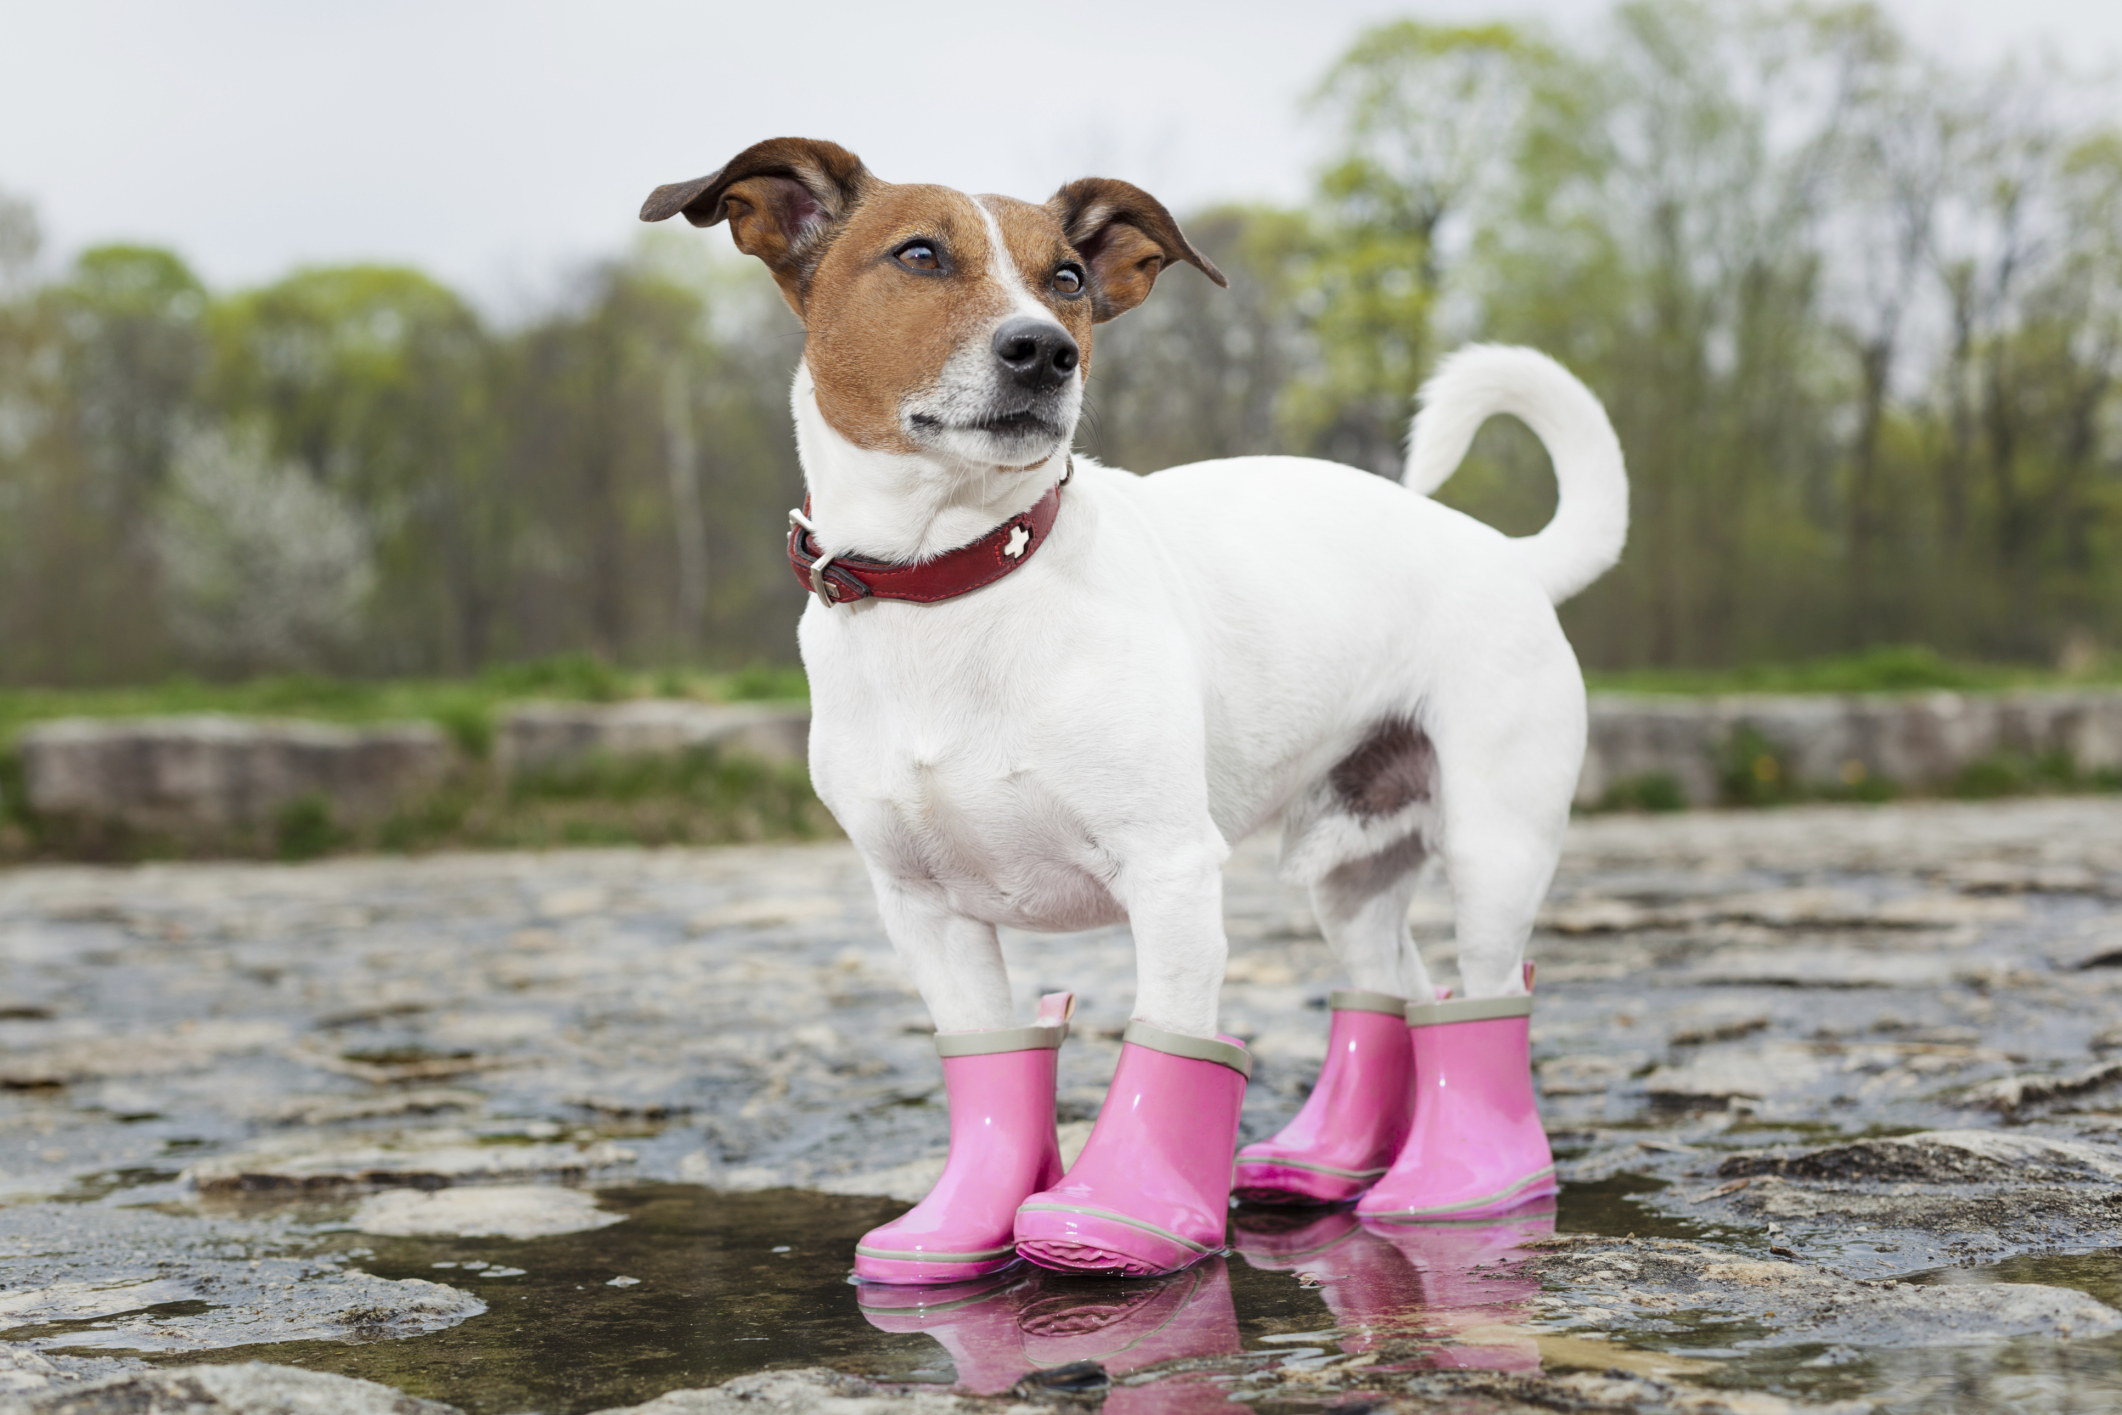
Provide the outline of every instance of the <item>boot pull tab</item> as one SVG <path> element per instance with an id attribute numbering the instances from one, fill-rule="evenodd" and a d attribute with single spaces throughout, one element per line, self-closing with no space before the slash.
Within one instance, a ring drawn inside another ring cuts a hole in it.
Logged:
<path id="1" fill-rule="evenodd" d="M 1075 1005 L 1075 998 L 1072 992 L 1046 994 L 1041 998 L 1035 1022 L 1037 1027 L 1057 1029 L 1064 1039 L 1068 1033 Z"/>
<path id="2" fill-rule="evenodd" d="M 1434 988 L 1437 1002 L 1444 1002 L 1450 1000 L 1453 990 L 1450 986 L 1438 985 Z"/>
<path id="3" fill-rule="evenodd" d="M 1523 978 L 1525 990 L 1529 995 L 1533 990 L 1535 978 L 1535 963 L 1529 960 L 1523 963 Z"/>

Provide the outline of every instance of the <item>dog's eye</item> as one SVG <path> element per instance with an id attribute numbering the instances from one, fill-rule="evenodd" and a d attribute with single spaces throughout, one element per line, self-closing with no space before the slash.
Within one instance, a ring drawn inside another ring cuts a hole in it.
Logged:
<path id="1" fill-rule="evenodd" d="M 924 271 L 940 270 L 940 260 L 933 246 L 925 242 L 916 241 L 900 248 L 895 254 L 898 261 L 908 269 Z"/>
<path id="2" fill-rule="evenodd" d="M 1073 295 L 1081 292 L 1084 282 L 1082 270 L 1072 265 L 1064 265 L 1057 270 L 1053 278 L 1053 287 L 1059 293 L 1066 295 Z"/>

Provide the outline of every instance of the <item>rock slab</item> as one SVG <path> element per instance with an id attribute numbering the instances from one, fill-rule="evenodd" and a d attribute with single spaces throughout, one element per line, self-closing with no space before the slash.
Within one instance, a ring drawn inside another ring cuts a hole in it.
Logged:
<path id="1" fill-rule="evenodd" d="M 641 699 L 614 704 L 532 703 L 509 710 L 497 733 L 496 756 L 503 771 L 510 774 L 571 769 L 599 757 L 665 756 L 710 747 L 778 763 L 806 760 L 810 715 L 807 708 L 785 704 L 709 704 L 667 699 Z"/>
<path id="2" fill-rule="evenodd" d="M 1594 806 L 1630 782 L 1665 777 L 1688 806 L 1713 806 L 1723 797 L 1726 772 L 1753 768 L 1743 757 L 1748 742 L 1775 760 L 1774 773 L 1801 788 L 1846 789 L 1868 781 L 1919 790 L 1946 787 L 1971 766 L 2005 755 L 2061 758 L 2084 774 L 2122 770 L 2122 692 L 2089 690 L 1967 694 L 1940 692 L 1916 695 L 1747 695 L 1707 698 L 1598 694 L 1590 700 L 1589 740 L 1576 800 Z"/>
<path id="3" fill-rule="evenodd" d="M 268 827 L 292 804 L 312 796 L 330 802 L 335 817 L 347 822 L 379 819 L 438 785 L 450 767 L 453 751 L 442 730 L 429 723 L 353 727 L 208 714 L 119 720 L 58 719 L 25 730 L 19 745 L 29 805 L 41 816 L 84 824 L 183 837 L 242 834 Z"/>

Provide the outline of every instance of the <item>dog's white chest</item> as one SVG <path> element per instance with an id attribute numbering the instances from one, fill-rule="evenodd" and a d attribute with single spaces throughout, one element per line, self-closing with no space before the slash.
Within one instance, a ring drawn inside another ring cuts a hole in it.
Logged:
<path id="1" fill-rule="evenodd" d="M 1053 616 L 998 615 L 992 601 L 926 608 L 885 621 L 830 620 L 818 609 L 804 623 L 804 648 L 813 683 L 812 771 L 815 787 L 873 867 L 915 888 L 944 890 L 958 911 L 1001 924 L 1048 932 L 1098 926 L 1122 917 L 1104 883 L 1113 875 L 1102 824 L 1119 808 L 1165 794 L 1134 738 L 1174 713 L 1166 703 L 1128 713 L 1115 725 L 1110 697 L 1116 686 L 1154 681 L 1102 617 L 1075 605 Z"/>
<path id="2" fill-rule="evenodd" d="M 942 889 L 959 912 L 1001 924 L 1047 932 L 1116 922 L 1121 913 L 1102 884 L 1099 853 L 1083 809 L 1050 764 L 1035 761 L 1022 739 L 1006 725 L 992 722 L 961 735 L 927 730 L 911 736 L 852 728 L 836 751 L 830 724 L 820 745 L 827 760 L 856 765 L 828 767 L 819 777 L 821 793 L 870 861 L 911 887 Z"/>

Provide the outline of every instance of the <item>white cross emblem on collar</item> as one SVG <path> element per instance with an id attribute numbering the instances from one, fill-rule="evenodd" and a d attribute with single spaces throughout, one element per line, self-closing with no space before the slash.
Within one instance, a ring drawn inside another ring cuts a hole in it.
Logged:
<path id="1" fill-rule="evenodd" d="M 1029 532 L 1022 524 L 1012 527 L 1007 543 L 1003 549 L 1003 553 L 1013 558 L 1021 558 L 1030 542 Z"/>

